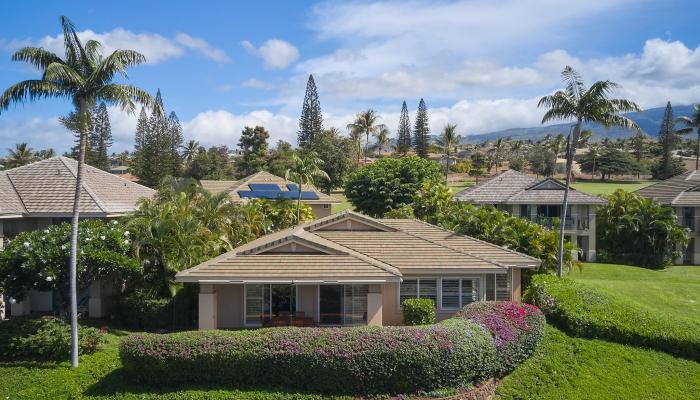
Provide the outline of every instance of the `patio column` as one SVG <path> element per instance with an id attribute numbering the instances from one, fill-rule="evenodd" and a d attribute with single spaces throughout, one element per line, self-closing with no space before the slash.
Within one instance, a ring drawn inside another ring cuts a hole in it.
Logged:
<path id="1" fill-rule="evenodd" d="M 210 284 L 200 284 L 199 303 L 198 307 L 199 311 L 199 330 L 208 330 L 217 329 L 217 294 L 214 285 Z"/>
<path id="2" fill-rule="evenodd" d="M 89 289 L 88 312 L 89 318 L 101 318 L 105 316 L 103 293 L 103 289 L 102 285 L 100 281 L 95 281 L 90 285 Z"/>
<path id="3" fill-rule="evenodd" d="M 382 291 L 383 285 L 375 284 L 377 285 L 368 285 L 367 302 L 367 324 L 371 326 L 382 326 Z"/>
<path id="4" fill-rule="evenodd" d="M 596 247 L 596 206 L 590 204 L 588 214 L 589 225 L 588 234 L 589 232 L 588 241 L 588 248 L 587 261 L 591 262 L 595 262 L 597 254 Z"/>

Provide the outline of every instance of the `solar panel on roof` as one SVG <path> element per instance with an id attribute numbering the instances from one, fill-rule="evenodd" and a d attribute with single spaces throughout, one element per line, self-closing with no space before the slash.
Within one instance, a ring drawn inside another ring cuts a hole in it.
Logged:
<path id="1" fill-rule="evenodd" d="M 253 183 L 248 184 L 248 185 L 252 192 L 253 191 L 270 191 L 279 192 L 281 191 L 280 187 L 276 184 L 271 184 Z"/>
<path id="2" fill-rule="evenodd" d="M 259 190 L 252 190 L 250 191 L 239 191 L 238 193 L 241 198 L 248 198 L 271 199 L 297 199 L 299 192 L 297 191 L 281 191 Z M 314 192 L 306 191 L 301 191 L 301 200 L 318 200 L 319 196 Z"/>
<path id="3" fill-rule="evenodd" d="M 289 183 L 286 185 L 289 191 L 293 191 L 295 192 L 299 190 L 298 187 L 298 185 L 293 183 Z"/>

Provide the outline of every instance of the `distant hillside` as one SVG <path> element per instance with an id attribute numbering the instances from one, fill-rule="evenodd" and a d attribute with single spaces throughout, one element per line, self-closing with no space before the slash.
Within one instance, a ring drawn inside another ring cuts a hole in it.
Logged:
<path id="1" fill-rule="evenodd" d="M 515 140 L 537 140 L 549 133 L 555 134 L 560 133 L 568 134 L 571 124 L 565 123 L 537 127 L 523 128 L 515 128 L 492 132 L 466 136 L 463 141 L 465 143 L 477 143 L 489 140 L 495 140 L 502 137 L 509 137 Z M 644 132 L 651 136 L 657 136 L 664 115 L 665 107 L 657 107 L 638 112 L 627 113 L 626 116 L 636 122 Z M 630 137 L 634 131 L 628 129 L 618 128 L 613 128 L 607 129 L 597 124 L 584 124 L 584 129 L 589 129 L 594 131 L 594 139 L 599 140 L 604 137 L 608 137 L 612 139 Z M 692 104 L 682 106 L 673 106 L 674 117 L 685 116 L 691 115 L 693 108 Z"/>

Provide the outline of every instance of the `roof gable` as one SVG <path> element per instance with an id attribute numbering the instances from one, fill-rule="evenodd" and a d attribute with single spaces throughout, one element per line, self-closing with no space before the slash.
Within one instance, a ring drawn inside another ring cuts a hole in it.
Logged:
<path id="1" fill-rule="evenodd" d="M 557 180 L 553 178 L 549 177 L 529 187 L 524 190 L 565 190 L 565 184 L 563 184 Z"/>

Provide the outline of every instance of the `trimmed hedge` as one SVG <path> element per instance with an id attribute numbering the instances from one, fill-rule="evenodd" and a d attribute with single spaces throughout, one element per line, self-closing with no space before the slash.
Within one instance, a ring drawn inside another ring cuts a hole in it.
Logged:
<path id="1" fill-rule="evenodd" d="M 163 335 L 155 334 L 134 335 L 123 339 L 120 345 L 120 355 L 126 376 L 132 380 L 158 386 L 188 383 L 225 385 L 235 387 L 265 387 L 339 394 L 387 394 L 412 393 L 443 388 L 460 388 L 507 372 L 534 350 L 542 335 L 544 317 L 536 307 L 510 303 L 486 303 L 468 306 L 454 318 L 429 326 L 318 328 L 271 328 L 254 330 L 187 332 Z"/>
<path id="2" fill-rule="evenodd" d="M 445 323 L 422 327 L 278 328 L 241 331 L 215 331 L 178 333 L 167 335 L 148 334 L 131 336 L 121 341 L 120 354 L 126 375 L 132 380 L 158 385 L 171 385 L 177 383 L 211 383 L 232 385 L 236 387 L 267 386 L 327 393 L 406 393 L 445 387 L 460 387 L 489 376 L 496 359 L 495 347 L 489 334 L 480 326 L 468 321 L 455 319 Z"/>
<path id="3" fill-rule="evenodd" d="M 561 328 L 571 334 L 584 337 L 604 339 L 620 343 L 652 348 L 685 358 L 700 361 L 700 324 L 687 320 L 669 317 L 641 308 L 637 305 L 566 278 L 557 278 L 551 275 L 535 275 L 525 294 L 525 300 L 540 307 L 547 317 Z"/>
<path id="4" fill-rule="evenodd" d="M 434 324 L 436 320 L 436 306 L 434 300 L 425 298 L 413 298 L 411 299 L 407 299 L 402 303 L 403 323 L 406 325 L 423 325 Z"/>
<path id="5" fill-rule="evenodd" d="M 489 302 L 472 303 L 464 307 L 457 315 L 458 317 L 472 320 L 486 327 L 491 333 L 494 339 L 499 362 L 494 373 L 498 376 L 502 376 L 513 370 L 533 353 L 543 337 L 546 323 L 544 315 L 537 306 L 526 304 L 510 302 Z"/>

